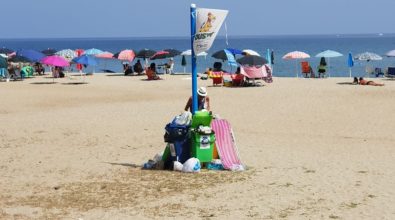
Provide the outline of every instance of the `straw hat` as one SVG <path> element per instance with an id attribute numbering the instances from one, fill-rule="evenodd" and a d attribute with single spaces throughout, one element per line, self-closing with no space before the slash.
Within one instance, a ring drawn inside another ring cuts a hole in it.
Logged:
<path id="1" fill-rule="evenodd" d="M 203 97 L 207 96 L 207 91 L 205 87 L 200 87 L 197 92 L 199 96 L 203 96 Z"/>

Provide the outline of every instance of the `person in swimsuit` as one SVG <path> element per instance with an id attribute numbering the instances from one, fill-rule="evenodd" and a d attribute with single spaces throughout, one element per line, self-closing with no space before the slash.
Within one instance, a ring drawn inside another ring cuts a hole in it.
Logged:
<path id="1" fill-rule="evenodd" d="M 210 100 L 208 96 L 207 95 L 207 91 L 205 87 L 200 87 L 197 92 L 198 96 L 198 110 L 205 110 L 210 111 Z M 192 97 L 189 97 L 188 101 L 184 109 L 185 111 L 189 111 L 188 110 L 192 112 Z"/>
<path id="2" fill-rule="evenodd" d="M 385 85 L 381 83 L 377 83 L 373 81 L 368 81 L 364 79 L 362 78 L 364 77 L 360 77 L 359 79 L 359 83 L 360 85 L 364 85 L 379 86 L 383 86 Z"/>

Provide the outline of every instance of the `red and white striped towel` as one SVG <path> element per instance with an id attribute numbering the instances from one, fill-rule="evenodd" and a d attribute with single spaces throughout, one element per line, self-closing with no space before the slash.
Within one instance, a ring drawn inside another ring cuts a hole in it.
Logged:
<path id="1" fill-rule="evenodd" d="M 215 141 L 218 153 L 220 157 L 222 164 L 225 169 L 235 169 L 235 167 L 239 167 L 243 165 L 242 164 L 238 152 L 233 133 L 232 129 L 229 122 L 224 119 L 214 119 L 211 124 L 211 126 L 215 133 L 216 141 Z"/>

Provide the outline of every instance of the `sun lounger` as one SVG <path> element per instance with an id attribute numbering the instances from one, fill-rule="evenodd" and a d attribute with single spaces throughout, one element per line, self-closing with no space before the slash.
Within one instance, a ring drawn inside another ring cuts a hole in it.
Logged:
<path id="1" fill-rule="evenodd" d="M 235 140 L 233 132 L 229 122 L 224 119 L 214 119 L 211 124 L 211 128 L 215 131 L 215 144 L 224 169 L 233 170 L 237 170 L 243 167 L 242 163 L 240 159 Z"/>

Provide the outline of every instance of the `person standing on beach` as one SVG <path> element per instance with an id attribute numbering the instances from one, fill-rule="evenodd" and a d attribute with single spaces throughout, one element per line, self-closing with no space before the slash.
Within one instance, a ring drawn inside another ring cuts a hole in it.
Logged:
<path id="1" fill-rule="evenodd" d="M 197 92 L 198 96 L 198 110 L 205 110 L 210 111 L 210 100 L 208 96 L 207 95 L 207 91 L 205 87 L 200 87 Z M 189 97 L 189 98 L 186 105 L 184 109 L 185 111 L 189 111 L 188 110 L 192 112 L 192 97 Z"/>

